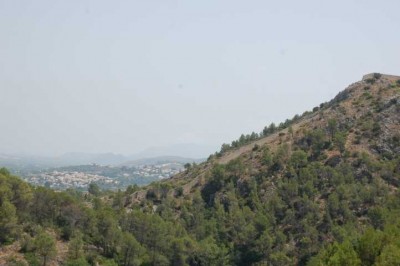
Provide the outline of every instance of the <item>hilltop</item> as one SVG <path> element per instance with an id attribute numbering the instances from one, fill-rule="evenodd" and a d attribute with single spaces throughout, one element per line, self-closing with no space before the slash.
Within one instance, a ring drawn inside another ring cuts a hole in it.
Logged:
<path id="1" fill-rule="evenodd" d="M 186 164 L 185 170 L 169 179 L 153 183 L 145 187 L 129 186 L 125 191 L 103 192 L 93 185 L 85 194 L 72 190 L 57 192 L 41 187 L 33 187 L 0 168 L 0 242 L 2 246 L 0 262 L 12 265 L 36 265 L 50 261 L 56 265 L 229 265 L 400 265 L 400 77 L 371 73 L 342 91 L 332 100 L 276 125 L 267 125 L 262 132 L 244 135 L 228 144 L 223 144 L 220 150 L 201 163 Z"/>

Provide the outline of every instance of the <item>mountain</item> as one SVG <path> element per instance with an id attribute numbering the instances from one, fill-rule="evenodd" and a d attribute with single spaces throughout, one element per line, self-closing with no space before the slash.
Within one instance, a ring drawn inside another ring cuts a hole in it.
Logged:
<path id="1" fill-rule="evenodd" d="M 181 164 L 192 163 L 200 163 L 204 161 L 203 159 L 199 159 L 187 158 L 176 156 L 161 156 L 157 157 L 149 158 L 144 158 L 125 162 L 121 164 L 120 165 L 120 166 L 133 167 L 144 165 L 155 165 L 169 163 L 177 163 Z"/>
<path id="2" fill-rule="evenodd" d="M 208 145 L 202 145 L 191 143 L 182 143 L 180 144 L 176 144 L 164 146 L 156 147 L 151 147 L 135 154 L 130 155 L 129 158 L 132 160 L 165 156 L 176 156 L 188 158 L 204 158 L 208 156 L 212 152 L 214 148 Z"/>
<path id="3" fill-rule="evenodd" d="M 130 186 L 124 191 L 112 192 L 102 191 L 93 184 L 89 186 L 89 193 L 83 194 L 72 190 L 57 192 L 41 187 L 33 188 L 4 169 L 0 170 L 0 265 L 40 265 L 52 260 L 55 264 L 76 265 L 263 265 L 400 265 L 400 77 L 371 73 L 342 91 L 332 100 L 277 125 L 273 124 L 265 127 L 261 135 L 255 133 L 244 135 L 228 144 L 223 144 L 220 151 L 212 155 L 204 163 L 187 165 L 185 170 L 169 179 L 153 183 L 145 187 Z"/>
<path id="4" fill-rule="evenodd" d="M 262 136 L 243 135 L 231 144 L 223 144 L 221 151 L 211 156 L 207 161 L 169 179 L 149 186 L 126 197 L 126 207 L 133 209 L 144 204 L 152 206 L 162 218 L 169 211 L 179 217 L 179 222 L 193 235 L 200 239 L 210 235 L 223 246 L 228 247 L 231 257 L 228 264 L 243 265 L 284 265 L 288 264 L 335 265 L 327 263 L 335 259 L 343 249 L 349 251 L 355 262 L 347 265 L 373 265 L 382 249 L 369 261 L 362 252 L 370 252 L 362 249 L 364 233 L 368 232 L 375 237 L 392 225 L 399 217 L 400 204 L 398 189 L 400 182 L 400 77 L 373 73 L 364 76 L 362 80 L 352 84 L 330 101 L 280 124 L 266 127 Z M 213 224 L 217 224 L 214 233 L 201 231 Z"/>
<path id="5" fill-rule="evenodd" d="M 70 165 L 78 165 L 89 164 L 94 163 L 102 165 L 112 165 L 119 164 L 124 161 L 127 160 L 127 157 L 123 155 L 119 154 L 109 153 L 102 153 L 98 154 L 94 153 L 67 153 L 54 159 L 56 162 L 63 165 L 63 166 Z"/>
<path id="6" fill-rule="evenodd" d="M 35 156 L 15 154 L 1 154 L 0 157 L 0 165 L 4 167 L 7 167 L 11 169 L 20 171 L 21 172 L 33 170 L 39 170 L 44 168 L 56 166 L 56 165 L 53 158 L 46 157 L 40 156 Z"/>
<path id="7" fill-rule="evenodd" d="M 253 141 L 241 140 L 234 141 L 230 144 L 223 144 L 221 151 L 210 156 L 207 162 L 198 166 L 203 174 L 195 176 L 196 180 L 201 179 L 214 165 L 227 165 L 231 161 L 239 159 L 252 164 L 264 157 L 261 152 L 267 148 L 273 156 L 281 146 L 289 146 L 288 149 L 313 149 L 312 142 L 316 136 L 308 136 L 315 131 L 326 136 L 318 136 L 324 149 L 323 159 L 327 160 L 336 157 L 343 157 L 351 152 L 366 153 L 372 157 L 387 156 L 391 158 L 399 155 L 398 138 L 400 130 L 399 110 L 400 76 L 384 75 L 377 73 L 364 75 L 362 80 L 354 83 L 340 93 L 332 100 L 299 115 L 280 124 L 273 132 L 269 132 Z M 188 179 L 190 183 L 194 183 L 193 177 L 193 171 L 189 171 L 164 182 L 173 183 L 178 180 Z M 335 138 L 334 134 L 343 134 L 342 138 Z M 337 145 L 339 145 L 348 153 L 341 152 Z M 268 126 L 263 131 L 268 131 Z"/>
<path id="8" fill-rule="evenodd" d="M 168 154 L 169 148 L 163 149 L 154 148 L 146 151 L 131 155 L 124 155 L 112 153 L 88 153 L 76 152 L 66 153 L 57 157 L 34 156 L 24 155 L 18 155 L 0 154 L 0 166 L 6 167 L 11 169 L 15 172 L 21 173 L 21 174 L 44 169 L 59 167 L 96 164 L 106 166 L 116 166 L 120 165 L 123 166 L 152 165 L 159 162 L 166 163 L 170 163 L 179 162 L 177 163 L 199 162 L 204 161 L 198 157 L 191 158 L 178 156 L 172 156 Z M 182 154 L 189 154 L 191 145 L 178 146 L 182 148 Z M 185 146 L 187 149 L 186 153 L 183 151 Z"/>

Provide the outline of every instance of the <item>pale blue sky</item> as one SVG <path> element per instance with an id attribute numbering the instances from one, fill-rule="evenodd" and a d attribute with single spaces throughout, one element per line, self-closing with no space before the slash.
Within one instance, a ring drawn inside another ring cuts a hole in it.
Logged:
<path id="1" fill-rule="evenodd" d="M 0 119 L 2 126 L 0 133 L 0 153 L 22 153 L 54 155 L 72 151 L 134 153 L 152 146 L 162 146 L 183 143 L 193 143 L 210 147 L 210 153 L 218 149 L 223 142 L 229 142 L 243 133 L 258 131 L 271 122 L 280 122 L 330 99 L 352 82 L 360 80 L 363 74 L 373 72 L 400 74 L 400 1 L 391 0 L 383 1 L 198 1 L 121 1 L 89 0 L 77 1 L 38 0 L 32 1 L 0 0 Z"/>

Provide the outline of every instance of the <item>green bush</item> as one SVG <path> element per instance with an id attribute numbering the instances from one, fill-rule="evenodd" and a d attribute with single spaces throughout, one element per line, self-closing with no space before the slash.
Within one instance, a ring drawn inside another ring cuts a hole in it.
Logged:
<path id="1" fill-rule="evenodd" d="M 364 81 L 369 84 L 374 84 L 376 80 L 373 78 L 369 78 Z"/>
<path id="2" fill-rule="evenodd" d="M 375 79 L 380 79 L 382 75 L 383 74 L 378 73 L 374 73 L 373 76 Z"/>
<path id="3" fill-rule="evenodd" d="M 41 264 L 38 257 L 33 253 L 29 252 L 31 253 L 26 253 L 24 256 L 25 260 L 27 261 L 30 266 L 40 266 Z"/>

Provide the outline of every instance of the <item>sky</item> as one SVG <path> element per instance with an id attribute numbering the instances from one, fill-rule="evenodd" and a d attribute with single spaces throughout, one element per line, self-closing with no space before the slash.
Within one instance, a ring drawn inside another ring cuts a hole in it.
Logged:
<path id="1" fill-rule="evenodd" d="M 211 153 L 219 149 L 221 144 L 236 139 L 243 133 L 260 132 L 265 125 L 281 122 L 329 100 L 352 83 L 361 79 L 364 74 L 374 72 L 400 75 L 400 0 L 375 1 L 367 0 L 307 1 L 234 1 L 187 1 L 159 0 L 138 1 L 74 0 L 69 1 L 47 0 L 24 1 L 20 0 L 0 1 L 0 153 L 19 153 L 54 156 L 69 152 L 113 153 L 132 154 L 149 148 L 188 144 L 196 145 Z"/>

